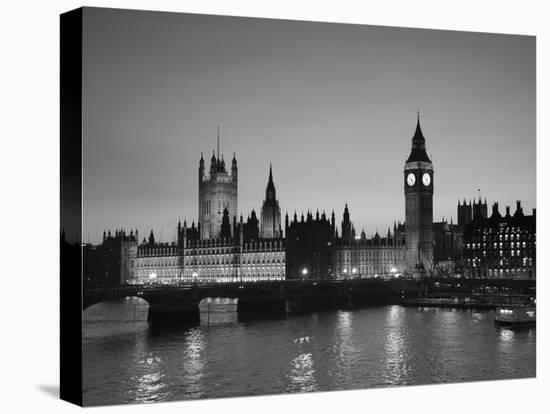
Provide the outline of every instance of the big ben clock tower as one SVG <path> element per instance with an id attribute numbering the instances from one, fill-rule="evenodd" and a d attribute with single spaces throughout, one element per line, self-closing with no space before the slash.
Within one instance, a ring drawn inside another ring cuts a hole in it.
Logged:
<path id="1" fill-rule="evenodd" d="M 417 115 L 417 126 L 412 141 L 412 147 L 411 152 L 405 164 L 404 173 L 405 210 L 406 220 L 406 271 L 415 272 L 422 268 L 426 270 L 431 269 L 433 262 L 433 188 L 434 184 L 433 175 L 433 165 L 426 152 L 425 141 L 419 122 L 419 115 Z"/>

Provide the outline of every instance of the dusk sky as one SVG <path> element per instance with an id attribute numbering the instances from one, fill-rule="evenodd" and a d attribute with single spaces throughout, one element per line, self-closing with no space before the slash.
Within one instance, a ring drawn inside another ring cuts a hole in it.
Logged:
<path id="1" fill-rule="evenodd" d="M 346 202 L 357 231 L 385 233 L 395 220 L 404 221 L 403 169 L 416 125 L 417 107 L 429 155 L 434 163 L 434 220 L 456 218 L 457 199 L 477 197 L 477 188 L 490 205 L 498 200 L 502 214 L 507 204 L 515 211 L 515 200 L 522 200 L 526 214 L 536 206 L 535 107 L 535 37 L 322 23 L 87 8 L 84 12 L 83 98 L 84 168 L 84 217 L 83 240 L 98 243 L 104 229 L 139 228 L 141 240 L 152 228 L 161 242 L 175 241 L 177 219 L 198 220 L 198 162 L 203 151 L 207 169 L 216 141 L 217 125 L 221 131 L 221 151 L 228 165 L 235 151 L 239 170 L 238 210 L 246 217 L 254 207 L 259 214 L 271 164 L 282 214 L 318 209 L 335 212 L 338 225 Z"/>

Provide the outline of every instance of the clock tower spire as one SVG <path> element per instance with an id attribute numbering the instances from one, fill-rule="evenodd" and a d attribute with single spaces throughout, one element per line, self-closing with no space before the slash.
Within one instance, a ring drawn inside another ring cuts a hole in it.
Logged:
<path id="1" fill-rule="evenodd" d="M 434 172 L 432 163 L 426 152 L 426 142 L 420 125 L 419 112 L 417 112 L 417 123 L 415 132 L 412 139 L 411 153 L 405 163 L 404 174 L 405 211 L 406 221 L 406 271 L 412 273 L 422 269 L 428 270 L 432 268 L 433 262 L 433 192 L 434 188 L 433 177 Z"/>

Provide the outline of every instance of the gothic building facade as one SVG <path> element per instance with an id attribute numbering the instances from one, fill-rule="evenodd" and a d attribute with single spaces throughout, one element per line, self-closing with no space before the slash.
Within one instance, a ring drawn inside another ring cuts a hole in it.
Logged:
<path id="1" fill-rule="evenodd" d="M 368 239 L 364 230 L 356 236 L 354 226 L 350 219 L 349 209 L 346 203 L 344 210 L 340 238 L 336 237 L 333 250 L 333 277 L 339 279 L 381 277 L 404 274 L 405 268 L 405 226 L 400 223 L 394 223 L 393 232 L 388 228 L 386 236 L 382 237 L 377 232 Z"/>
<path id="2" fill-rule="evenodd" d="M 244 222 L 242 215 L 237 223 L 237 164 L 234 156 L 231 174 L 227 174 L 223 158 L 212 156 L 209 176 L 204 173 L 204 161 L 201 155 L 199 168 L 199 215 L 199 222 L 197 226 L 178 223 L 177 232 L 177 241 L 169 244 L 156 242 L 152 230 L 147 241 L 145 238 L 139 246 L 136 239 L 132 239 L 132 246 L 120 252 L 128 252 L 122 259 L 124 270 L 122 282 L 139 284 L 148 283 L 172 284 L 275 280 L 285 279 L 286 271 L 286 255 L 283 237 L 280 227 L 280 210 L 277 199 L 271 168 L 260 223 L 253 209 Z M 217 206 L 217 210 L 213 212 L 210 206 Z"/>

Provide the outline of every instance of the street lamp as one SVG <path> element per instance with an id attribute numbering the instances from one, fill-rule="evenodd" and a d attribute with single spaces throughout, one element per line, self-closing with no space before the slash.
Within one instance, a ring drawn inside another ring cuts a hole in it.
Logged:
<path id="1" fill-rule="evenodd" d="M 194 272 L 192 273 L 193 283 L 196 284 L 196 279 L 197 281 L 198 273 L 196 272 Z"/>
<path id="2" fill-rule="evenodd" d="M 303 268 L 302 270 L 302 274 L 305 278 L 307 276 L 308 272 L 307 268 Z"/>

